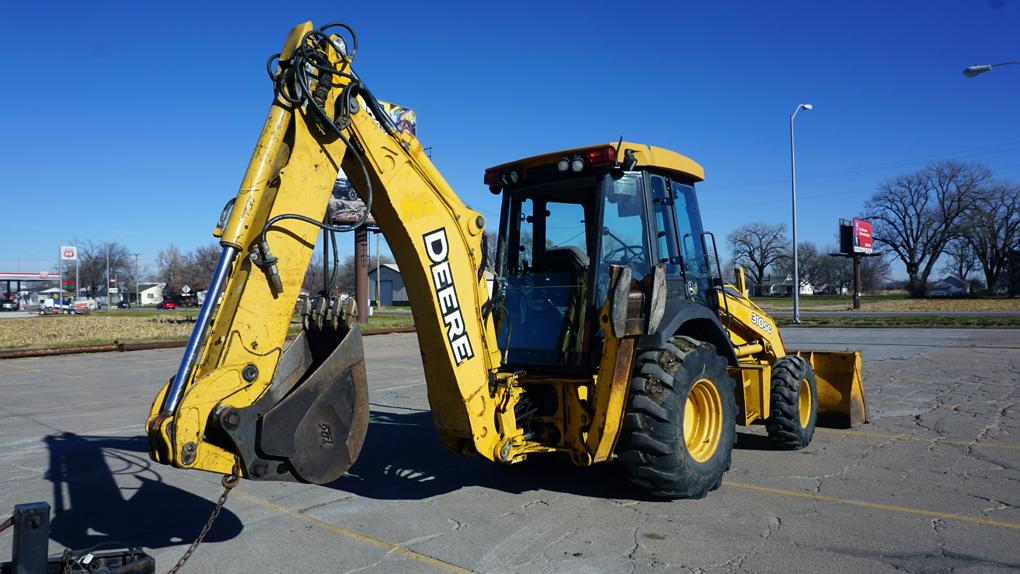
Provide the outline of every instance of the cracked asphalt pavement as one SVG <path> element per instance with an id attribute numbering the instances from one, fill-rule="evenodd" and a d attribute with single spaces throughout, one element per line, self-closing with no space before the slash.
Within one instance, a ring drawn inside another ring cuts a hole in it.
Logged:
<path id="1" fill-rule="evenodd" d="M 851 431 L 819 429 L 810 447 L 793 453 L 769 450 L 763 427 L 740 427 L 732 467 L 720 489 L 701 501 L 656 501 L 630 486 L 613 464 L 583 469 L 557 457 L 535 458 L 510 468 L 444 450 L 432 425 L 415 335 L 409 333 L 366 338 L 372 415 L 363 455 L 347 476 L 328 486 L 244 482 L 233 492 L 213 530 L 184 571 L 199 572 L 642 572 L 1017 572 L 1020 563 L 1020 330 L 783 328 L 788 348 L 862 349 L 867 400 L 873 423 Z M 176 349 L 0 361 L 0 508 L 42 499 L 54 506 L 50 551 L 114 540 L 148 548 L 161 572 L 171 567 L 201 527 L 220 491 L 218 476 L 157 466 L 148 460 L 143 428 L 149 404 L 161 383 L 174 372 L 181 350 Z M 10 532 L 0 535 L 0 561 L 10 559 Z"/>

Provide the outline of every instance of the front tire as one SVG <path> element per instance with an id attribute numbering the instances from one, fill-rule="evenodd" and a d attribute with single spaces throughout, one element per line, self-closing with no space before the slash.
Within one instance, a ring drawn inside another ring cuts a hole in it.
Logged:
<path id="1" fill-rule="evenodd" d="M 734 394 L 735 383 L 727 371 L 725 361 L 712 345 L 685 336 L 676 336 L 660 348 L 643 351 L 637 358 L 631 383 L 629 400 L 617 451 L 626 468 L 628 479 L 655 496 L 666 498 L 701 498 L 719 486 L 723 475 L 729 467 L 735 436 L 736 408 Z"/>
<path id="2" fill-rule="evenodd" d="M 777 360 L 772 367 L 770 416 L 766 423 L 766 428 L 772 444 L 779 449 L 794 450 L 804 448 L 811 442 L 817 421 L 817 383 L 811 364 L 800 356 L 788 355 Z"/>

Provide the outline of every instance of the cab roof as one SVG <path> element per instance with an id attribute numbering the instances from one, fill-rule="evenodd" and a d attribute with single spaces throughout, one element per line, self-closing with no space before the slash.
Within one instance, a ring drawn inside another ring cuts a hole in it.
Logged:
<path id="1" fill-rule="evenodd" d="M 620 149 L 616 162 L 621 162 L 627 150 L 633 151 L 636 157 L 638 168 L 653 168 L 682 174 L 692 178 L 696 181 L 704 181 L 704 171 L 701 165 L 686 156 L 664 148 L 630 142 L 611 142 L 607 143 L 558 151 L 524 158 L 494 166 L 486 170 L 487 172 L 503 170 L 510 167 L 515 167 L 523 169 L 545 164 L 554 163 L 565 157 L 569 158 L 578 155 L 584 155 L 588 152 L 607 148 Z"/>

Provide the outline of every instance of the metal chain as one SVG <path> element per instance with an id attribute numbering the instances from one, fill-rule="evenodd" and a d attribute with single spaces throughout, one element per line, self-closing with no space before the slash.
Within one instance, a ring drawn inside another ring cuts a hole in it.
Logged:
<path id="1" fill-rule="evenodd" d="M 224 475 L 221 482 L 224 489 L 220 496 L 204 526 L 196 538 L 191 544 L 173 568 L 170 569 L 167 574 L 176 574 L 181 570 L 204 539 L 208 533 L 224 505 L 231 490 L 238 484 L 240 476 L 240 470 L 239 465 L 235 464 L 230 475 Z"/>
<path id="2" fill-rule="evenodd" d="M 239 483 L 240 475 L 240 465 L 235 464 L 230 474 L 222 476 L 221 483 L 224 489 L 220 495 L 207 521 L 198 535 L 168 574 L 177 574 L 183 567 L 208 534 L 226 501 L 231 490 Z M 72 574 L 72 568 L 78 562 L 69 549 L 64 549 L 62 557 L 62 574 Z M 0 524 L 0 532 L 11 526 L 13 517 Z"/>
<path id="3" fill-rule="evenodd" d="M 74 562 L 72 553 L 70 549 L 64 549 L 62 556 L 62 561 L 63 565 L 62 574 L 73 574 L 71 569 Z"/>

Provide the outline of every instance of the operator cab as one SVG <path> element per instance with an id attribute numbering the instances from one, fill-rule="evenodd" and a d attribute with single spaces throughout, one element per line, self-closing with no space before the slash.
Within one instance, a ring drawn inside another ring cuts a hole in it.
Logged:
<path id="1" fill-rule="evenodd" d="M 611 265 L 629 266 L 636 281 L 646 276 L 656 264 L 664 265 L 669 297 L 682 296 L 706 305 L 711 276 L 694 184 L 703 180 L 703 169 L 690 159 L 665 149 L 621 142 L 542 155 L 490 168 L 484 176 L 493 193 L 503 194 L 496 266 L 498 291 L 494 298 L 500 347 L 510 368 L 542 367 L 595 370 L 603 339 L 598 313 L 607 299 Z"/>

